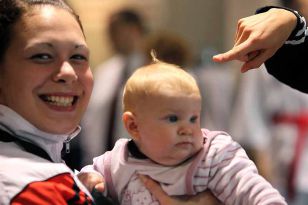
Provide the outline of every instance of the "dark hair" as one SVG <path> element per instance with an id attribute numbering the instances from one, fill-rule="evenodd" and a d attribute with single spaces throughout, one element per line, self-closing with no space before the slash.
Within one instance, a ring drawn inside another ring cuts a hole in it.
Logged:
<path id="1" fill-rule="evenodd" d="M 293 4 L 293 0 L 281 0 L 281 2 L 282 6 L 289 7 Z"/>
<path id="2" fill-rule="evenodd" d="M 6 51 L 10 44 L 12 33 L 12 29 L 15 24 L 35 6 L 43 6 L 48 5 L 64 9 L 73 15 L 80 26 L 80 27 L 83 32 L 83 28 L 81 23 L 79 17 L 65 1 L 61 0 L 0 0 L 0 62 L 2 62 Z"/>
<path id="3" fill-rule="evenodd" d="M 167 63 L 174 64 L 175 64 L 181 67 L 187 67 L 190 62 L 191 58 L 191 54 L 190 47 L 186 39 L 175 33 L 161 32 L 157 32 L 159 33 L 154 34 L 147 39 L 145 47 L 145 52 L 149 61 L 153 60 L 153 56 L 150 56 L 150 52 L 152 49 L 155 51 L 156 55 L 157 58 Z"/>
<path id="4" fill-rule="evenodd" d="M 109 20 L 109 32 L 115 26 L 119 25 L 120 24 L 133 25 L 137 27 L 141 32 L 141 33 L 145 33 L 146 31 L 146 29 L 143 21 L 141 16 L 135 11 L 131 9 L 123 9 L 111 15 L 110 19 Z"/>

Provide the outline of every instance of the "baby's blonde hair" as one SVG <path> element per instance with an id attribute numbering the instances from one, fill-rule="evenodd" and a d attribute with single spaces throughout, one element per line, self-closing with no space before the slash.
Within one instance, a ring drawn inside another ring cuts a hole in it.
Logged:
<path id="1" fill-rule="evenodd" d="M 186 95 L 195 95 L 201 98 L 200 91 L 196 81 L 191 75 L 181 68 L 173 64 L 166 63 L 158 60 L 152 50 L 153 63 L 149 65 L 137 69 L 127 81 L 124 88 L 123 99 L 123 111 L 135 111 L 137 106 L 145 99 L 150 96 L 160 95 L 163 91 L 171 90 L 180 92 Z"/>

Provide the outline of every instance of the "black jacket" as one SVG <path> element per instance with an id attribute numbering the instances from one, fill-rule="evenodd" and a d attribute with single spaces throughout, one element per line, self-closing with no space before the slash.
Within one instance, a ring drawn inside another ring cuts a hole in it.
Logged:
<path id="1" fill-rule="evenodd" d="M 306 36 L 304 30 L 308 31 L 306 25 L 304 18 L 297 12 L 288 8 L 282 7 L 270 6 L 266 6 L 268 7 L 263 7 L 257 10 L 256 13 L 260 13 L 265 12 L 272 8 L 282 8 L 290 11 L 294 13 L 297 17 L 297 26 L 288 38 L 289 44 L 285 44 L 269 59 L 265 63 L 267 71 L 277 79 L 293 88 L 303 92 L 308 93 L 308 66 L 306 63 L 306 58 L 308 58 L 308 36 Z"/>

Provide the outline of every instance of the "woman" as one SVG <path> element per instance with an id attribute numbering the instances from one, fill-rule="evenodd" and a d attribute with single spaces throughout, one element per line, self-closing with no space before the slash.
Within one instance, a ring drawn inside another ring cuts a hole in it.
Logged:
<path id="1" fill-rule="evenodd" d="M 89 66 L 89 52 L 78 16 L 61 0 L 0 0 L 0 163 L 0 204 L 89 204 L 93 204 L 92 198 L 88 192 L 75 177 L 71 170 L 62 162 L 61 155 L 63 143 L 67 144 L 80 130 L 78 124 L 87 106 L 93 84 L 93 78 Z M 153 181 L 147 180 L 150 187 L 163 204 L 179 204 L 177 200 L 166 196 Z M 199 198 L 206 200 L 207 196 L 200 195 L 197 202 L 191 200 L 192 204 L 202 204 Z"/>
<path id="2" fill-rule="evenodd" d="M 81 25 L 78 18 L 68 6 L 60 0 L 56 1 L 37 1 L 5 0 L 0 2 L 0 114 L 0 159 L 1 163 L 0 170 L 0 204 L 65 204 L 69 202 L 91 204 L 93 200 L 84 188 L 78 184 L 69 168 L 62 163 L 61 156 L 61 150 L 64 142 L 69 140 L 79 133 L 78 124 L 82 115 L 86 108 L 92 89 L 93 80 L 88 61 L 89 53 L 85 40 Z"/>

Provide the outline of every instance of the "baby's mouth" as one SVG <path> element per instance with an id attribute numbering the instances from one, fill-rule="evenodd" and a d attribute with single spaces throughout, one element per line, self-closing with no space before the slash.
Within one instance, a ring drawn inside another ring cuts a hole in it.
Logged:
<path id="1" fill-rule="evenodd" d="M 39 97 L 45 102 L 49 104 L 54 106 L 67 107 L 73 106 L 77 101 L 78 100 L 78 96 L 65 96 L 47 95 L 40 95 Z"/>

